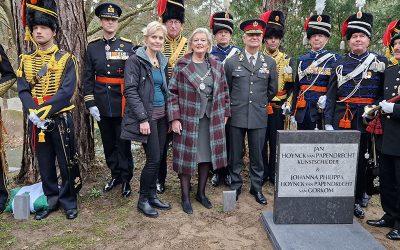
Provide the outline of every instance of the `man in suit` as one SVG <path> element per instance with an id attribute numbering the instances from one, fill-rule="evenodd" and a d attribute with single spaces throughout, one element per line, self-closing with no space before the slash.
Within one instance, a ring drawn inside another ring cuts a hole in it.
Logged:
<path id="1" fill-rule="evenodd" d="M 106 184 L 103 189 L 104 192 L 108 192 L 118 185 L 122 183 L 122 196 L 127 197 L 131 194 L 130 180 L 133 174 L 133 158 L 131 152 L 131 141 L 120 139 L 122 117 L 124 112 L 125 100 L 123 95 L 124 73 L 125 62 L 133 52 L 133 45 L 130 40 L 116 35 L 118 24 L 118 19 L 122 12 L 121 8 L 117 5 L 112 3 L 102 3 L 96 7 L 95 14 L 100 18 L 103 29 L 103 37 L 95 39 L 88 44 L 86 57 L 84 77 L 84 96 L 85 104 L 93 117 L 98 123 L 102 140 L 106 162 L 111 172 L 111 179 Z"/>
<path id="2" fill-rule="evenodd" d="M 400 59 L 400 25 L 390 27 L 385 36 L 390 43 L 390 51 L 393 51 L 394 56 L 385 72 L 384 83 L 384 100 L 378 104 L 382 107 L 383 114 L 382 117 L 383 132 L 381 148 L 380 163 L 380 195 L 382 207 L 385 213 L 381 219 L 373 220 L 368 220 L 366 224 L 377 227 L 387 227 L 393 229 L 385 236 L 391 240 L 400 240 L 400 162 L 400 148 L 398 144 L 400 140 L 400 106 L 399 102 L 394 103 L 387 100 L 400 95 L 400 68 L 398 62 Z M 393 35 L 387 33 L 393 33 Z"/>
<path id="3" fill-rule="evenodd" d="M 231 189 L 236 191 L 236 199 L 240 195 L 243 182 L 241 175 L 243 165 L 242 156 L 244 144 L 244 139 L 247 133 L 250 158 L 250 172 L 251 186 L 250 193 L 255 196 L 256 201 L 264 205 L 268 203 L 262 192 L 262 186 L 264 170 L 262 154 L 268 119 L 267 111 L 268 101 L 277 94 L 277 74 L 275 61 L 270 57 L 263 54 L 259 50 L 263 37 L 263 31 L 266 25 L 265 22 L 259 19 L 252 19 L 240 23 L 240 29 L 244 31 L 243 40 L 245 47 L 244 51 L 228 59 L 225 64 L 225 72 L 229 88 L 231 103 L 231 129 L 230 140 L 231 138 L 230 159 Z"/>
<path id="4" fill-rule="evenodd" d="M 16 76 L 5 52 L 3 47 L 0 44 L 0 76 L 1 74 L 0 83 L 0 96 L 3 96 L 8 89 L 14 84 L 16 80 Z M 2 213 L 5 208 L 6 203 L 8 199 L 8 193 L 6 183 L 6 179 L 7 169 L 6 162 L 4 158 L 4 151 L 0 153 L 0 213 Z M 2 141 L 2 135 L 0 135 L 0 143 L 4 143 Z"/>

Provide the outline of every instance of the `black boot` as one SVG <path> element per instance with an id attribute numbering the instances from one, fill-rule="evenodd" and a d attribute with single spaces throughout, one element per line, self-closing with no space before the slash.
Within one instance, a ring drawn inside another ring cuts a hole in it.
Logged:
<path id="1" fill-rule="evenodd" d="M 189 191 L 190 187 L 190 182 L 191 176 L 189 175 L 180 174 L 179 176 L 180 180 L 181 188 L 181 203 L 183 211 L 188 214 L 193 214 L 193 211 L 190 200 L 190 195 Z"/>
<path id="2" fill-rule="evenodd" d="M 131 187 L 129 183 L 130 182 L 124 182 L 122 185 L 122 196 L 126 198 L 129 196 L 130 196 L 132 189 L 131 191 Z"/>
<path id="3" fill-rule="evenodd" d="M 171 205 L 169 203 L 165 203 L 159 200 L 159 199 L 155 193 L 151 195 L 148 200 L 149 200 L 149 204 L 153 207 L 163 210 L 167 210 L 171 209 Z"/>
<path id="4" fill-rule="evenodd" d="M 139 198 L 138 205 L 137 204 L 138 211 L 144 214 L 145 216 L 153 218 L 158 217 L 158 212 L 150 205 L 149 200 L 149 199 L 145 197 L 145 196 L 141 194 Z"/>
<path id="5" fill-rule="evenodd" d="M 208 173 L 211 164 L 209 163 L 200 163 L 198 166 L 198 186 L 197 193 L 195 199 L 200 202 L 203 206 L 209 209 L 212 208 L 212 205 L 208 198 L 206 197 L 205 192 L 206 182 L 207 184 Z"/>

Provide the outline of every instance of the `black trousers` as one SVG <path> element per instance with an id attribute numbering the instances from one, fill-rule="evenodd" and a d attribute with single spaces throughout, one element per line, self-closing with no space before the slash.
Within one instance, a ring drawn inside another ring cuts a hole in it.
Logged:
<path id="1" fill-rule="evenodd" d="M 165 184 L 166 179 L 167 175 L 167 156 L 169 147 L 169 143 L 171 142 L 173 138 L 172 133 L 168 133 L 166 138 L 166 142 L 163 149 L 163 154 L 160 163 L 160 165 L 158 173 L 158 182 L 162 184 Z"/>
<path id="2" fill-rule="evenodd" d="M 168 130 L 168 122 L 166 117 L 164 117 L 159 119 L 150 121 L 150 130 L 151 132 L 147 139 L 147 143 L 143 143 L 143 147 L 146 155 L 146 162 L 141 174 L 140 181 L 140 194 L 148 197 L 155 194 L 156 190 L 156 181 L 157 181 L 160 162 L 164 153 L 164 147 L 166 143 L 167 134 Z"/>
<path id="3" fill-rule="evenodd" d="M 132 179 L 133 173 L 133 159 L 131 151 L 131 142 L 128 140 L 124 140 L 120 138 L 121 130 L 121 125 L 122 117 L 107 117 L 101 116 L 101 121 L 98 123 L 101 135 L 104 151 L 106 161 L 107 165 L 111 171 L 112 178 L 118 179 L 124 182 L 128 182 Z"/>
<path id="4" fill-rule="evenodd" d="M 264 168 L 264 175 L 263 177 L 264 181 L 268 179 L 275 179 L 276 152 L 277 142 L 277 130 L 284 130 L 284 123 L 285 117 L 282 113 L 282 108 L 273 108 L 273 114 L 268 115 L 268 128 L 266 132 L 265 141 L 262 153 Z M 269 148 L 269 154 L 267 153 Z"/>
<path id="5" fill-rule="evenodd" d="M 310 109 L 307 109 L 306 113 L 305 114 L 304 119 L 302 123 L 297 123 L 297 129 L 300 130 L 315 130 L 316 127 L 320 130 L 324 129 L 322 125 L 322 116 L 323 115 L 319 114 L 319 118 L 317 121 L 313 122 L 311 119 Z"/>
<path id="6" fill-rule="evenodd" d="M 230 131 L 231 144 L 230 151 L 230 174 L 232 179 L 231 186 L 231 190 L 237 189 L 241 189 L 243 182 L 241 175 L 243 167 L 243 159 L 242 161 L 243 148 L 245 145 L 244 140 L 247 133 L 248 138 L 248 142 L 250 161 L 250 170 L 251 190 L 257 192 L 261 192 L 263 180 L 264 170 L 263 162 L 262 157 L 262 152 L 265 140 L 266 128 L 254 129 L 249 129 L 230 126 L 231 130 Z"/>
<path id="7" fill-rule="evenodd" d="M 385 213 L 386 214 L 382 217 L 390 223 L 394 222 L 394 229 L 400 230 L 400 156 L 395 156 L 381 154 L 380 161 L 380 189 L 381 193 L 380 195 L 382 207 Z"/>
<path id="8" fill-rule="evenodd" d="M 70 185 L 68 178 L 68 168 L 63 147 L 59 129 L 59 125 L 62 123 L 65 128 L 67 128 L 63 137 L 64 144 L 68 143 L 66 137 L 69 130 L 69 147 L 73 148 L 72 152 L 75 152 L 74 137 L 74 126 L 71 113 L 66 113 L 66 116 L 59 115 L 54 117 L 54 125 L 49 126 L 48 131 L 44 131 L 45 135 L 45 142 L 38 142 L 39 134 L 41 130 L 32 125 L 31 127 L 34 131 L 36 135 L 35 146 L 34 146 L 36 154 L 38 160 L 39 170 L 42 182 L 43 190 L 47 198 L 50 209 L 56 208 L 60 204 L 65 210 L 77 208 L 77 198 L 75 193 L 71 192 Z M 61 178 L 61 185 L 59 189 L 56 167 L 56 159 L 59 167 Z"/>
<path id="9" fill-rule="evenodd" d="M 3 169 L 4 166 L 0 166 L 0 210 L 2 206 L 5 205 L 8 199 L 8 193 L 6 185 L 6 178 L 5 174 L 6 174 Z M 0 160 L 0 165 L 1 163 L 1 158 Z"/>
<path id="10" fill-rule="evenodd" d="M 366 191 L 366 175 L 367 167 L 369 164 L 368 159 L 365 158 L 365 153 L 368 151 L 372 158 L 371 143 L 371 139 L 369 134 L 367 133 L 361 133 L 359 152 L 358 158 L 358 162 L 356 176 L 357 174 L 356 180 L 355 201 L 355 203 L 360 204 L 362 201 L 364 194 Z"/>

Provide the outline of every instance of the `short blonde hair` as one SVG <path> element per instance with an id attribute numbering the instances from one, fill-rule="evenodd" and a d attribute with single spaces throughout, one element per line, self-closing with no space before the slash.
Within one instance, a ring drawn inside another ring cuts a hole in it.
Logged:
<path id="1" fill-rule="evenodd" d="M 148 37 L 152 35 L 159 30 L 162 30 L 165 38 L 167 31 L 166 26 L 161 23 L 157 21 L 152 21 L 142 30 L 143 34 L 144 37 Z"/>
<path id="2" fill-rule="evenodd" d="M 198 28 L 193 31 L 188 40 L 188 49 L 191 53 L 192 52 L 191 45 L 192 45 L 194 36 L 198 33 L 201 33 L 206 34 L 207 39 L 209 46 L 209 50 L 208 52 L 210 53 L 212 49 L 213 43 L 212 35 L 211 34 L 208 29 L 204 28 Z"/>

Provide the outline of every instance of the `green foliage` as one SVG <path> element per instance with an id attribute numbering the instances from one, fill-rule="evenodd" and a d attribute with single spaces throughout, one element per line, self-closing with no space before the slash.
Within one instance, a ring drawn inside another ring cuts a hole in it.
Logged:
<path id="1" fill-rule="evenodd" d="M 89 197 L 95 199 L 101 197 L 102 193 L 100 190 L 94 187 L 93 187 L 90 192 Z"/>

